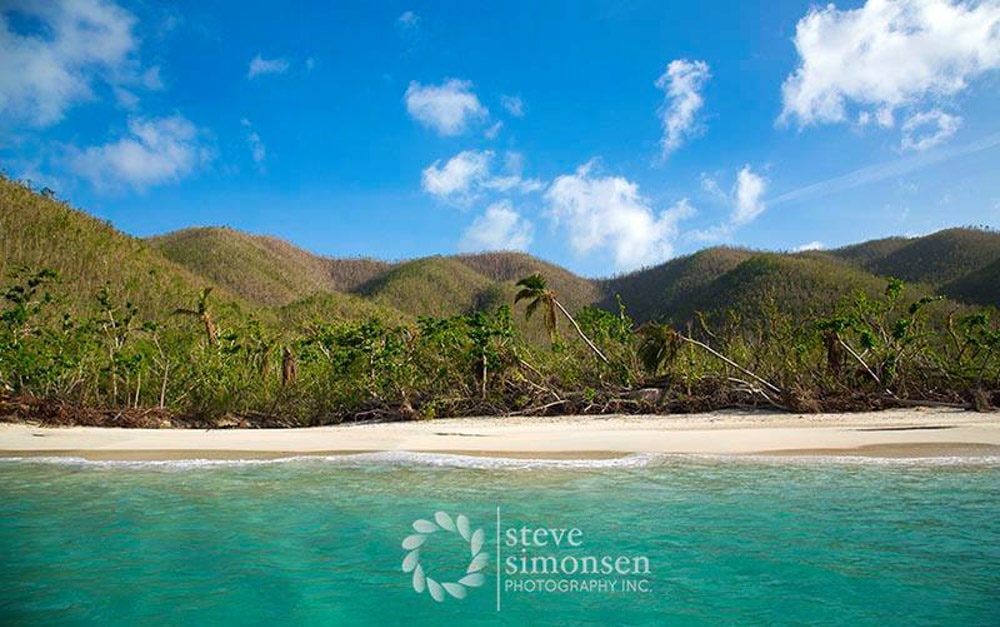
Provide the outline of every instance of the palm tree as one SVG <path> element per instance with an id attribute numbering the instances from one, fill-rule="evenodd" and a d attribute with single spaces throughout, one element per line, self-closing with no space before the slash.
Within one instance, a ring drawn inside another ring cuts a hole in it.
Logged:
<path id="1" fill-rule="evenodd" d="M 682 334 L 665 324 L 648 324 L 637 332 L 643 337 L 639 349 L 639 357 L 648 373 L 655 374 L 663 364 L 675 356 L 681 342 L 685 342 L 699 347 L 730 366 L 745 374 L 775 393 L 782 394 L 781 389 L 732 360 L 708 345 L 691 337 Z"/>
<path id="2" fill-rule="evenodd" d="M 516 285 L 521 288 L 515 297 L 515 304 L 523 300 L 530 300 L 527 306 L 525 314 L 527 320 L 541 307 L 543 308 L 545 326 L 553 342 L 557 339 L 557 331 L 556 308 L 569 320 L 580 337 L 595 354 L 606 364 L 610 363 L 608 359 L 600 350 L 583 332 L 576 321 L 557 299 L 554 291 L 548 288 L 546 280 L 540 274 L 535 273 L 519 281 Z"/>
<path id="3" fill-rule="evenodd" d="M 216 327 L 210 310 L 208 306 L 208 298 L 213 288 L 207 287 L 201 290 L 196 309 L 177 308 L 173 313 L 175 315 L 184 315 L 196 317 L 203 323 L 208 341 L 211 346 L 215 346 L 218 340 Z"/>

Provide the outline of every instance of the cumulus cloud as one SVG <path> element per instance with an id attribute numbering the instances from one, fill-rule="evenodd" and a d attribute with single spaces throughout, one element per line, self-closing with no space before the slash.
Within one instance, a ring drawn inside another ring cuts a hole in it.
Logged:
<path id="1" fill-rule="evenodd" d="M 696 135 L 699 131 L 697 115 L 704 103 L 702 89 L 711 76 L 708 64 L 703 61 L 690 61 L 680 58 L 669 63 L 666 70 L 656 82 L 656 86 L 665 92 L 664 100 L 659 110 L 664 135 L 661 140 L 662 154 L 664 158 L 677 149 L 688 139 Z"/>
<path id="2" fill-rule="evenodd" d="M 101 80 L 120 92 L 125 102 L 136 97 L 123 87 L 136 86 L 155 89 L 161 86 L 157 69 L 143 71 L 134 54 L 140 45 L 133 33 L 136 17 L 116 4 L 105 0 L 60 0 L 49 2 L 14 2 L 0 4 L 0 86 L 0 117 L 42 127 L 59 122 L 72 105 L 94 98 L 94 85 Z M 16 17 L 27 23 L 37 23 L 40 27 L 24 33 L 14 30 Z"/>
<path id="3" fill-rule="evenodd" d="M 607 247 L 611 250 L 615 266 L 619 270 L 629 270 L 663 261 L 674 255 L 673 243 L 677 236 L 679 222 L 695 213 L 694 208 L 684 199 L 669 209 L 657 213 L 640 193 L 636 184 L 622 177 L 600 175 L 595 172 L 595 162 L 591 161 L 579 167 L 574 173 L 557 177 L 545 194 L 549 214 L 555 223 L 567 231 L 569 244 L 577 254 L 585 254 Z"/>
<path id="4" fill-rule="evenodd" d="M 454 79 L 447 79 L 442 85 L 423 85 L 416 81 L 412 81 L 405 93 L 404 98 L 409 115 L 425 126 L 434 130 L 443 136 L 452 136 L 462 134 L 471 122 L 485 120 L 490 112 L 481 104 L 476 94 L 472 92 L 472 82 Z"/>
<path id="5" fill-rule="evenodd" d="M 938 109 L 915 114 L 906 119 L 901 128 L 902 132 L 901 149 L 910 150 L 920 151 L 928 149 L 941 143 L 954 134 L 963 122 L 961 117 L 945 113 Z"/>
<path id="6" fill-rule="evenodd" d="M 755 220 L 765 209 L 763 196 L 766 191 L 767 183 L 763 177 L 753 172 L 749 165 L 745 165 L 738 173 L 734 193 L 734 206 L 731 220 L 734 226 L 740 226 Z"/>
<path id="7" fill-rule="evenodd" d="M 258 53 L 249 63 L 247 78 L 252 79 L 258 76 L 274 74 L 284 74 L 289 70 L 290 66 L 289 61 L 283 58 L 267 59 Z"/>
<path id="8" fill-rule="evenodd" d="M 422 187 L 425 192 L 436 196 L 445 197 L 458 194 L 465 194 L 469 192 L 475 182 L 480 181 L 488 175 L 489 163 L 493 153 L 468 150 L 460 153 L 450 159 L 442 165 L 440 160 L 436 161 L 422 172 Z"/>
<path id="9" fill-rule="evenodd" d="M 793 248 L 793 252 L 797 252 L 814 251 L 823 250 L 825 247 L 824 243 L 819 241 L 812 241 Z"/>
<path id="10" fill-rule="evenodd" d="M 761 175 L 754 172 L 750 165 L 745 165 L 738 173 L 730 193 L 725 192 L 714 178 L 705 173 L 701 175 L 701 188 L 715 200 L 729 207 L 730 211 L 729 217 L 717 225 L 704 229 L 692 231 L 686 235 L 690 239 L 701 242 L 715 242 L 731 239 L 736 229 L 753 221 L 765 211 L 766 205 L 763 197 L 767 189 L 767 180 Z"/>
<path id="11" fill-rule="evenodd" d="M 445 162 L 438 160 L 423 170 L 421 183 L 423 190 L 427 193 L 443 199 L 461 202 L 469 202 L 485 191 L 506 192 L 515 191 L 526 193 L 539 190 L 544 186 L 538 180 L 522 178 L 523 158 L 519 153 L 510 152 L 506 154 L 504 166 L 499 173 L 493 170 L 494 151 L 465 150 Z"/>
<path id="12" fill-rule="evenodd" d="M 193 124 L 181 115 L 174 115 L 170 117 L 155 119 L 132 118 L 128 124 L 128 134 L 117 141 L 80 150 L 72 149 L 68 157 L 68 167 L 75 173 L 100 188 L 127 186 L 140 190 L 155 185 L 179 180 L 193 173 L 211 160 L 211 151 L 202 144 L 199 131 Z"/>
<path id="13" fill-rule="evenodd" d="M 477 217 L 472 224 L 465 232 L 459 244 L 459 249 L 464 252 L 473 252 L 493 250 L 527 250 L 533 235 L 533 224 L 521 216 L 509 201 L 503 200 L 490 205 L 481 216 Z"/>
<path id="14" fill-rule="evenodd" d="M 513 117 L 521 118 L 525 115 L 524 104 L 521 98 L 517 96 L 501 95 L 500 100 L 502 107 Z"/>
<path id="15" fill-rule="evenodd" d="M 783 106 L 780 122 L 797 121 L 800 126 L 847 121 L 852 107 L 859 111 L 858 120 L 863 124 L 875 120 L 883 127 L 893 126 L 896 109 L 925 109 L 927 102 L 954 95 L 964 90 L 972 80 L 988 71 L 1000 68 L 1000 4 L 994 1 L 974 2 L 956 2 L 949 0 L 869 0 L 861 8 L 840 11 L 833 4 L 813 8 L 798 22 L 794 42 L 799 55 L 799 65 L 782 86 Z"/>
<path id="16" fill-rule="evenodd" d="M 266 159 L 266 147 L 259 135 L 254 129 L 250 121 L 246 118 L 241 118 L 241 124 L 246 130 L 246 141 L 251 154 L 251 157 L 257 166 L 259 171 L 264 172 L 264 163 Z"/>

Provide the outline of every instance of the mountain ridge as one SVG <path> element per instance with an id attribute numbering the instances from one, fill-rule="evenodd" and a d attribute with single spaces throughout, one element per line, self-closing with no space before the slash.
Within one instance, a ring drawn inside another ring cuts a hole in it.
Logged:
<path id="1" fill-rule="evenodd" d="M 5 179 L 0 182 L 0 271 L 7 276 L 17 267 L 53 267 L 76 293 L 92 294 L 105 285 L 112 285 L 124 297 L 160 310 L 191 305 L 201 288 L 212 287 L 214 298 L 238 308 L 296 320 L 308 314 L 358 318 L 380 312 L 401 320 L 427 315 L 445 316 L 512 303 L 516 280 L 535 272 L 545 275 L 551 287 L 572 312 L 591 304 L 616 313 L 618 294 L 637 323 L 656 319 L 680 324 L 698 312 L 721 313 L 728 309 L 749 309 L 765 294 L 790 314 L 811 308 L 829 308 L 858 290 L 874 294 L 882 290 L 889 275 L 911 282 L 920 294 L 937 294 L 969 304 L 1000 305 L 1000 233 L 989 229 L 953 228 L 914 238 L 882 238 L 826 251 L 775 252 L 726 247 L 709 248 L 615 277 L 592 279 L 523 252 L 508 251 L 436 256 L 392 262 L 368 258 L 339 258 L 317 255 L 279 238 L 243 232 L 229 227 L 194 227 L 143 239 L 124 234 L 89 214 L 30 190 L 27 186 Z"/>

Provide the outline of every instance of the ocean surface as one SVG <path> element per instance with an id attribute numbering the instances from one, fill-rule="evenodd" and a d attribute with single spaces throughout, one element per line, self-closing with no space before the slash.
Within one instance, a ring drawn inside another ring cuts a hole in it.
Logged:
<path id="1" fill-rule="evenodd" d="M 103 463 L 68 460 L 0 460 L 0 624 L 62 625 L 375 624 L 759 624 L 1000 625 L 1000 459 L 889 460 L 642 457 L 586 462 L 527 462 L 409 454 L 382 454 L 336 458 L 248 462 Z"/>

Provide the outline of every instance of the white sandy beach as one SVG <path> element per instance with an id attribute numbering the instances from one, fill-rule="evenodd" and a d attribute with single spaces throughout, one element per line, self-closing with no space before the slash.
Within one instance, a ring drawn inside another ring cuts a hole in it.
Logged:
<path id="1" fill-rule="evenodd" d="M 299 429 L 247 430 L 116 429 L 83 427 L 43 428 L 20 424 L 0 424 L 0 457 L 55 455 L 127 460 L 210 458 L 253 458 L 386 451 L 432 452 L 515 457 L 564 458 L 612 457 L 634 453 L 709 454 L 720 455 L 861 455 L 879 457 L 911 457 L 1000 454 L 1000 415 L 936 409 L 909 409 L 868 413 L 808 415 L 722 412 L 692 415 L 652 416 L 580 416 L 440 419 L 436 421 L 350 425 Z"/>

